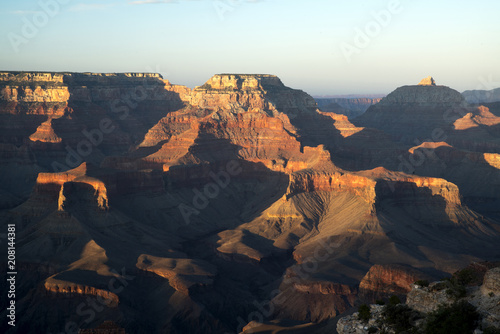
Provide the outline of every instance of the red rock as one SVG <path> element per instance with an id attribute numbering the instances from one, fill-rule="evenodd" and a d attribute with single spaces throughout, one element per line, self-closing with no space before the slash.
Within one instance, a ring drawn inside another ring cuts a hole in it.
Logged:
<path id="1" fill-rule="evenodd" d="M 393 264 L 386 265 L 373 265 L 361 281 L 359 286 L 361 299 L 369 300 L 372 304 L 377 299 L 382 299 L 387 298 L 393 295 L 398 295 L 403 296 L 410 292 L 415 282 L 419 280 L 429 279 L 431 277 L 423 273 L 418 270 L 408 266 Z"/>

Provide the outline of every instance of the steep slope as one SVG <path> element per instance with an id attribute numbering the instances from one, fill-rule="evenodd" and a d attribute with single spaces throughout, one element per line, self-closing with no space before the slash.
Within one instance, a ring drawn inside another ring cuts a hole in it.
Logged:
<path id="1" fill-rule="evenodd" d="M 412 284 L 405 304 L 375 305 L 370 305 L 370 315 L 367 321 L 359 319 L 359 312 L 339 319 L 337 326 L 337 331 L 342 334 L 353 333 L 380 333 L 406 331 L 433 333 L 437 331 L 448 330 L 454 332 L 494 332 L 500 327 L 500 311 L 498 294 L 500 285 L 500 269 L 497 263 L 485 262 L 487 263 L 472 263 L 467 267 L 455 273 L 451 278 L 422 285 Z M 449 292 L 458 289 L 462 292 L 458 295 Z M 439 310 L 440 316 L 436 315 L 435 311 Z M 463 309 L 469 309 L 468 313 Z"/>

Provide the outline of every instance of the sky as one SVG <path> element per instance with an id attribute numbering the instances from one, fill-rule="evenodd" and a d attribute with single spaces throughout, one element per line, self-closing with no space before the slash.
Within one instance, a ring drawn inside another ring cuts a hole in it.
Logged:
<path id="1" fill-rule="evenodd" d="M 461 0 L 375 0 L 367 1 L 307 0 L 104 0 L 98 1 L 68 0 L 17 0 L 0 2 L 0 70 L 95 72 L 158 72 L 171 82 L 192 87 L 201 85 L 216 73 L 257 73 L 278 75 L 286 86 L 306 91 L 313 96 L 352 94 L 385 94 L 402 85 L 417 84 L 423 77 L 433 76 L 438 85 L 445 85 L 461 91 L 469 89 L 491 89 L 500 87 L 500 0 L 465 1 Z"/>

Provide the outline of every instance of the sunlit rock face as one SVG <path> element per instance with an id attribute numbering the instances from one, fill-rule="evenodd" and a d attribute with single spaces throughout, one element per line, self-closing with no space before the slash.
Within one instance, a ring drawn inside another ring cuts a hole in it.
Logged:
<path id="1" fill-rule="evenodd" d="M 423 86 L 436 86 L 435 80 L 430 76 L 428 76 L 420 81 L 418 85 Z"/>
<path id="2" fill-rule="evenodd" d="M 374 303 L 378 300 L 382 300 L 393 295 L 405 296 L 409 292 L 410 292 L 415 282 L 427 278 L 425 274 L 413 268 L 395 264 L 388 265 L 373 265 L 359 284 L 360 294 L 367 302 Z"/>

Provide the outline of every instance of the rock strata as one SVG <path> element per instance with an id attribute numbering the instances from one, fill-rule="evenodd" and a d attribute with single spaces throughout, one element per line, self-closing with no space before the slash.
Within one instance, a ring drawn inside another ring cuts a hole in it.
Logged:
<path id="1" fill-rule="evenodd" d="M 435 80 L 430 76 L 428 76 L 420 81 L 418 85 L 421 86 L 436 86 Z"/>

